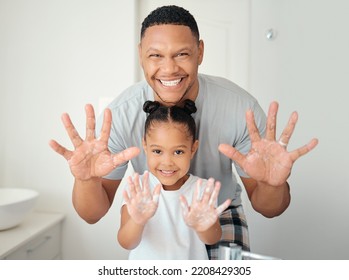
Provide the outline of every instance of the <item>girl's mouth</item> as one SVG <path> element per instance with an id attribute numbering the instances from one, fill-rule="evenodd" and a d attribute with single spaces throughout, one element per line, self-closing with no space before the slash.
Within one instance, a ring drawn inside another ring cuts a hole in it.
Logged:
<path id="1" fill-rule="evenodd" d="M 162 175 L 165 176 L 171 176 L 177 171 L 171 170 L 159 170 Z"/>

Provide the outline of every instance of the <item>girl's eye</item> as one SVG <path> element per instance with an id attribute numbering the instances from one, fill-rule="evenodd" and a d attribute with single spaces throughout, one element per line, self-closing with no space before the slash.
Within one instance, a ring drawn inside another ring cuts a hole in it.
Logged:
<path id="1" fill-rule="evenodd" d="M 184 151 L 180 150 L 176 150 L 175 153 L 176 155 L 180 155 L 184 153 Z"/>
<path id="2" fill-rule="evenodd" d="M 153 150 L 152 152 L 155 154 L 161 154 L 161 151 L 159 150 Z"/>

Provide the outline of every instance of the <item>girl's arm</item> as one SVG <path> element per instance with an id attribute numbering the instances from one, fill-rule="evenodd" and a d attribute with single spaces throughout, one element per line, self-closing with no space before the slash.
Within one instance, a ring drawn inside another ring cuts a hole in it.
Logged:
<path id="1" fill-rule="evenodd" d="M 154 216 L 158 206 L 158 200 L 161 188 L 159 183 L 154 189 L 153 194 L 151 194 L 149 186 L 149 173 L 146 171 L 141 184 L 138 173 L 134 178 L 129 177 L 128 180 L 129 194 L 125 189 L 123 192 L 123 197 L 126 204 L 122 206 L 121 213 L 121 222 L 118 234 L 118 240 L 121 246 L 126 249 L 133 249 L 138 246 L 141 240 L 144 227 L 149 219 Z"/>
<path id="2" fill-rule="evenodd" d="M 217 218 L 216 222 L 209 228 L 207 230 L 200 232 L 201 231 L 196 231 L 201 241 L 205 243 L 206 244 L 211 245 L 216 243 L 221 239 L 222 231 L 218 218 Z"/>
<path id="3" fill-rule="evenodd" d="M 126 204 L 122 206 L 121 213 L 121 222 L 120 228 L 118 232 L 117 238 L 119 243 L 124 249 L 131 250 L 137 247 L 141 240 L 144 227 L 144 225 L 138 224 L 131 218 L 129 214 L 127 209 L 127 205 Z"/>

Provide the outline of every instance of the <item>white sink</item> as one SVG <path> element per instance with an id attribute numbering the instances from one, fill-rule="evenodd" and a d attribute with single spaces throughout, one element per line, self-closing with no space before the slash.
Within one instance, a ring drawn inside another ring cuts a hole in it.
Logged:
<path id="1" fill-rule="evenodd" d="M 34 206 L 39 195 L 39 193 L 34 190 L 21 188 L 0 188 L 0 230 L 5 230 L 16 226 L 20 224 L 26 217 L 30 213 Z"/>

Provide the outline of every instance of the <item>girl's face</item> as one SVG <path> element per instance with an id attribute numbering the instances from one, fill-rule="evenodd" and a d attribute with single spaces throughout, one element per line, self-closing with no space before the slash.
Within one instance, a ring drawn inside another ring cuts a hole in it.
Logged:
<path id="1" fill-rule="evenodd" d="M 192 159 L 198 147 L 198 141 L 193 142 L 192 138 L 188 136 L 187 129 L 182 124 L 166 123 L 155 123 L 150 127 L 144 140 L 143 141 L 143 145 L 147 158 L 148 167 L 150 172 L 157 177 L 162 184 L 165 190 L 178 190 L 188 178 L 188 173 L 191 159 Z"/>

